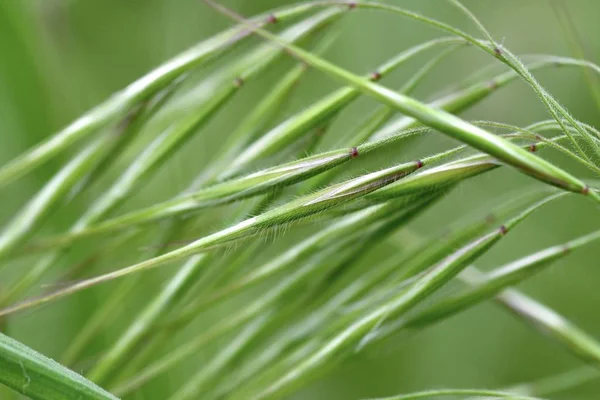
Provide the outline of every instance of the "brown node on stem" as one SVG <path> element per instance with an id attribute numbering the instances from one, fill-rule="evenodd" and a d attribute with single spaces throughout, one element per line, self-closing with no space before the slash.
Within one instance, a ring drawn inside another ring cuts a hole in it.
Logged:
<path id="1" fill-rule="evenodd" d="M 349 9 L 353 9 L 357 7 L 357 3 L 354 1 L 352 1 L 347 3 Z"/>
<path id="2" fill-rule="evenodd" d="M 505 225 L 501 225 L 499 228 L 499 231 L 501 235 L 505 235 L 508 231 Z"/>
<path id="3" fill-rule="evenodd" d="M 278 20 L 276 16 L 272 14 L 270 14 L 267 18 L 267 23 L 272 24 L 274 24 L 278 22 Z"/>
<path id="4" fill-rule="evenodd" d="M 359 153 L 356 147 L 352 147 L 350 151 L 350 154 L 351 158 L 355 158 L 359 156 Z"/>
<path id="5" fill-rule="evenodd" d="M 421 160 L 417 160 L 416 163 L 417 169 L 422 168 L 423 166 L 423 162 Z"/>
<path id="6" fill-rule="evenodd" d="M 239 88 L 239 87 L 243 86 L 244 82 L 242 78 L 240 77 L 236 77 L 233 82 L 234 85 Z"/>
<path id="7" fill-rule="evenodd" d="M 380 80 L 382 76 L 380 72 L 376 71 L 375 71 L 371 73 L 369 79 L 372 81 L 376 81 Z"/>
<path id="8" fill-rule="evenodd" d="M 582 194 L 586 195 L 588 194 L 590 190 L 589 186 L 586 185 L 582 190 Z"/>
<path id="9" fill-rule="evenodd" d="M 529 151 L 532 152 L 536 152 L 537 148 L 536 144 L 534 143 L 535 144 L 531 144 L 529 147 Z"/>
<path id="10" fill-rule="evenodd" d="M 494 54 L 495 52 L 496 57 L 501 57 L 502 53 L 502 52 L 499 47 L 495 47 L 494 50 Z"/>

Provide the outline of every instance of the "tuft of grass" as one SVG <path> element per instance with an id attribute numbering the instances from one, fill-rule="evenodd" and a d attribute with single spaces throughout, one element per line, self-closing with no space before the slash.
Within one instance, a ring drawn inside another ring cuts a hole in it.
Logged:
<path id="1" fill-rule="evenodd" d="M 562 66 L 584 68 L 589 86 L 600 69 L 593 61 L 550 55 L 518 57 L 492 36 L 475 14 L 456 0 L 446 2 L 478 29 L 483 40 L 451 24 L 387 3 L 372 1 L 317 0 L 285 6 L 248 18 L 212 0 L 203 0 L 204 11 L 223 14 L 239 24 L 197 44 L 144 75 L 62 129 L 0 167 L 0 192 L 55 157 L 60 167 L 4 222 L 0 238 L 0 263 L 8 283 L 0 291 L 0 325 L 11 337 L 0 333 L 0 383 L 32 399 L 114 399 L 118 398 L 221 399 L 276 399 L 288 397 L 341 366 L 356 353 L 366 353 L 376 345 L 396 343 L 489 300 L 594 369 L 600 365 L 600 346 L 595 337 L 549 306 L 514 288 L 584 248 L 592 248 L 600 237 L 597 215 L 590 217 L 592 230 L 541 250 L 528 249 L 527 255 L 508 254 L 511 261 L 486 272 L 475 267 L 507 242 L 510 232 L 532 226 L 533 215 L 565 197 L 574 203 L 589 198 L 596 213 L 599 201 L 600 133 L 592 124 L 579 121 L 532 75 L 539 70 Z M 392 18 L 403 17 L 449 35 L 426 40 L 397 51 L 395 55 L 360 75 L 326 57 L 343 34 L 343 18 L 371 10 Z M 16 340 L 14 328 L 25 313 L 46 313 L 46 304 L 75 304 L 87 293 L 98 295 L 98 304 L 86 309 L 86 317 L 55 361 Z M 431 389 L 384 398 L 409 399 L 473 396 L 539 400 L 599 377 L 597 370 L 586 368 L 528 383 L 496 389 Z M 471 120 L 458 116 L 520 78 L 551 117 L 522 125 L 510 120 Z M 483 201 L 487 217 L 465 215 L 455 202 L 448 218 L 455 222 L 449 229 L 438 215 L 427 223 L 427 237 L 414 228 L 467 186 L 487 188 L 486 179 L 496 185 L 497 170 L 514 171 L 507 182 L 525 182 L 515 193 Z M 473 48 L 503 69 L 499 72 L 477 65 L 457 83 L 423 101 L 419 92 L 448 62 Z M 195 166 L 187 185 L 177 191 L 163 190 L 154 177 L 200 138 L 208 144 L 208 157 Z M 298 94 L 314 72 L 344 85 L 294 107 Z M 252 85 L 260 97 L 241 118 L 234 102 Z M 233 127 L 210 139 L 206 133 L 220 117 L 231 121 Z M 385 83 L 391 74 L 416 64 L 396 90 Z M 160 194 L 145 203 L 130 201 L 144 187 Z M 154 393 L 151 386 L 174 374 L 182 378 Z M 563 26 L 578 57 L 583 53 L 565 19 Z M 350 110 L 358 110 L 349 129 L 338 129 Z M 368 98 L 378 104 L 374 111 L 365 113 L 361 102 Z M 157 288 L 147 277 L 152 269 L 162 282 Z M 69 221 L 53 231 L 47 228 L 62 217 Z M 415 144 L 432 142 L 425 152 Z M 560 210 L 568 210 L 572 203 L 561 202 Z M 134 303 L 140 293 L 144 304 Z"/>

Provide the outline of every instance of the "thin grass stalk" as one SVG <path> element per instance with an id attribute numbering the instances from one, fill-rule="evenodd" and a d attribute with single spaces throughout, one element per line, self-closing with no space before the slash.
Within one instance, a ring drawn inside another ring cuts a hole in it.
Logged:
<path id="1" fill-rule="evenodd" d="M 585 129 L 542 87 L 517 57 L 502 46 L 498 45 L 480 21 L 465 7 L 457 0 L 450 0 L 450 3 L 454 5 L 470 18 L 486 36 L 492 45 L 495 56 L 518 73 L 533 89 L 545 105 L 552 116 L 562 128 L 564 132 L 569 138 L 581 156 L 591 162 L 593 162 L 574 137 L 570 133 L 564 121 L 568 122 L 571 126 L 579 132 L 590 148 L 594 150 L 597 156 L 600 157 L 600 145 L 593 140 Z"/>
<path id="2" fill-rule="evenodd" d="M 497 229 L 475 240 L 457 251 L 431 268 L 414 282 L 408 289 L 397 294 L 393 298 L 376 308 L 347 319 L 347 323 L 337 326 L 337 331 L 321 343 L 316 350 L 307 351 L 305 356 L 300 360 L 294 360 L 292 364 L 284 362 L 279 367 L 275 366 L 265 375 L 264 379 L 258 379 L 255 388 L 243 388 L 231 397 L 240 398 L 241 392 L 246 393 L 241 397 L 250 398 L 280 398 L 310 378 L 333 360 L 357 346 L 375 329 L 385 320 L 402 315 L 457 275 L 472 262 L 487 251 L 507 233 L 531 214 L 545 204 L 565 195 L 561 193 L 546 198 L 520 213 L 517 217 L 513 218 Z M 251 390 L 250 397 L 247 390 Z"/>
<path id="3" fill-rule="evenodd" d="M 193 354 L 206 345 L 208 340 L 212 340 L 216 336 L 212 331 L 216 331 L 222 334 L 233 329 L 253 318 L 260 318 L 260 313 L 267 309 L 288 292 L 292 291 L 296 286 L 312 276 L 316 269 L 321 269 L 324 261 L 330 259 L 334 254 L 339 254 L 341 249 L 356 242 L 355 236 L 362 236 L 362 232 L 355 231 L 349 236 L 345 235 L 343 239 L 338 240 L 327 245 L 323 245 L 319 252 L 314 253 L 309 261 L 297 260 L 294 264 L 304 264 L 301 268 L 284 278 L 266 293 L 238 312 L 213 328 L 157 361 L 132 378 L 128 378 L 126 383 L 115 391 L 121 394 L 125 394 L 142 384 L 154 378 L 159 374 L 167 371 L 175 365 Z M 200 390 L 196 380 L 191 380 L 185 392 L 191 392 L 193 387 Z M 400 213 L 400 217 L 406 219 L 405 214 L 412 214 L 408 211 Z M 392 217 L 391 221 L 398 224 L 398 217 Z M 171 327 L 179 328 L 181 323 Z M 422 210 L 422 207 L 414 206 L 418 210 Z M 203 375 L 203 370 L 198 373 Z"/>
<path id="4" fill-rule="evenodd" d="M 444 298 L 405 320 L 400 320 L 393 324 L 394 329 L 409 328 L 418 329 L 454 315 L 468 308 L 491 298 L 509 286 L 513 286 L 525 280 L 547 268 L 553 263 L 582 247 L 591 244 L 600 239 L 600 230 L 562 244 L 550 247 L 516 260 L 505 265 L 494 269 L 490 272 L 483 274 L 476 274 L 468 268 L 461 276 L 462 280 L 468 282 L 470 286 L 456 294 Z"/>
<path id="5" fill-rule="evenodd" d="M 369 95 L 384 103 L 394 107 L 399 111 L 418 119 L 425 124 L 493 156 L 522 172 L 549 184 L 590 197 L 596 202 L 600 202 L 600 197 L 583 182 L 557 167 L 490 133 L 441 110 L 432 108 L 423 103 L 390 90 L 382 86 L 361 78 L 304 50 L 283 41 L 210 0 L 204 0 L 214 8 L 234 19 L 246 23 L 247 27 L 262 37 L 286 49 L 288 53 L 319 70 L 328 74 L 339 80 L 352 85 Z"/>
<path id="6" fill-rule="evenodd" d="M 214 303 L 226 299 L 275 275 L 281 273 L 316 253 L 333 245 L 340 239 L 357 231 L 358 227 L 366 226 L 388 216 L 399 208 L 399 204 L 391 203 L 380 205 L 375 205 L 342 218 L 337 222 L 297 244 L 262 266 L 252 271 L 230 284 L 224 286 L 205 298 L 193 303 L 184 310 L 180 316 L 173 320 L 168 324 L 176 326 L 187 321 Z M 407 213 L 414 207 L 419 207 L 421 202 L 416 202 L 414 206 L 407 207 Z"/>
<path id="7" fill-rule="evenodd" d="M 478 103 L 494 92 L 521 77 L 516 72 L 511 70 L 487 79 L 482 82 L 476 82 L 465 87 L 460 88 L 447 95 L 429 103 L 430 106 L 441 109 L 452 114 L 457 114 Z M 581 60 L 565 59 L 552 56 L 544 56 L 539 59 L 528 64 L 527 67 L 530 71 L 553 67 L 570 66 L 576 66 L 584 68 L 594 68 L 594 65 Z M 420 122 L 411 117 L 401 117 L 373 134 L 371 140 L 377 140 L 393 134 L 399 130 L 415 127 Z"/>
<path id="8" fill-rule="evenodd" d="M 262 136 L 243 151 L 220 175 L 218 180 L 225 180 L 237 175 L 254 162 L 275 153 L 296 140 L 309 129 L 326 120 L 360 96 L 360 91 L 350 85 L 336 91 L 318 102 L 286 120 Z M 423 43 L 403 51 L 378 67 L 372 72 L 363 77 L 371 81 L 378 81 L 394 70 L 421 53 L 439 45 L 463 41 L 455 38 L 438 38 Z"/>
<path id="9" fill-rule="evenodd" d="M 280 280 L 268 291 L 262 296 L 210 328 L 187 343 L 154 362 L 133 378 L 128 378 L 125 385 L 114 390 L 121 395 L 164 372 L 191 355 L 208 343 L 259 316 L 271 307 L 287 292 L 322 265 L 323 254 L 319 254 L 306 262 L 297 270 Z M 339 242 L 333 247 L 327 250 L 326 255 L 330 256 L 348 243 Z"/>
<path id="10" fill-rule="evenodd" d="M 369 140 L 374 133 L 380 129 L 395 114 L 394 109 L 387 106 L 381 106 L 370 115 L 349 135 L 349 139 L 343 141 L 352 146 L 358 146 Z M 407 95 L 411 94 L 428 74 L 446 57 L 462 47 L 459 44 L 448 48 L 440 52 L 431 59 L 424 65 L 400 88 L 400 92 Z M 314 178 L 302 189 L 305 193 L 319 188 L 330 182 L 337 173 L 336 171 L 332 171 L 320 174 L 320 176 Z"/>
<path id="11" fill-rule="evenodd" d="M 186 295 L 210 260 L 205 254 L 197 254 L 188 259 L 160 293 L 155 297 L 135 320 L 131 324 L 124 334 L 108 351 L 90 372 L 89 376 L 96 381 L 102 381 L 113 372 L 116 367 L 122 364 L 126 357 L 155 324 L 162 314 L 176 303 L 180 299 Z M 251 214 L 259 213 L 269 206 L 279 195 L 280 191 L 276 190 L 259 202 Z M 203 275 L 202 282 L 206 290 L 206 283 L 214 282 L 220 271 L 218 264 Z M 176 228 L 181 224 L 175 223 Z"/>
<path id="12" fill-rule="evenodd" d="M 100 220 L 126 200 L 131 192 L 162 165 L 174 151 L 184 144 L 199 127 L 208 122 L 241 86 L 235 84 L 236 77 L 247 81 L 273 62 L 280 53 L 280 49 L 275 49 L 270 46 L 261 46 L 256 50 L 250 53 L 239 62 L 232 65 L 224 71 L 219 71 L 211 78 L 221 89 L 205 104 L 201 104 L 196 111 L 190 114 L 181 121 L 163 132 L 138 156 L 136 160 L 106 192 L 98 199 L 90 207 L 74 224 L 70 230 L 71 234 L 85 230 L 89 226 Z M 294 41 L 298 40 L 327 23 L 337 16 L 342 11 L 326 11 L 287 29 L 282 35 Z M 53 265 L 61 256 L 61 250 L 47 255 L 38 262 L 35 267 L 15 285 L 24 291 L 38 280 L 41 275 Z"/>
<path id="13" fill-rule="evenodd" d="M 124 116 L 128 111 L 164 88 L 176 79 L 187 72 L 204 64 L 249 35 L 249 31 L 244 26 L 240 25 L 220 33 L 194 46 L 156 68 L 134 82 L 121 91 L 86 113 L 57 133 L 0 168 L 0 188 L 24 175 L 78 141 L 92 134 L 102 127 Z M 305 3 L 281 8 L 261 14 L 253 18 L 254 22 L 262 26 L 295 18 L 313 10 L 317 6 L 323 5 L 315 3 Z"/>
<path id="14" fill-rule="evenodd" d="M 383 148 L 397 141 L 427 132 L 427 128 L 409 130 L 381 140 L 366 143 L 353 148 L 346 148 L 315 155 L 228 181 L 216 184 L 134 212 L 110 219 L 80 231 L 52 238 L 43 243 L 37 244 L 38 248 L 63 246 L 81 238 L 127 228 L 139 224 L 179 215 L 204 208 L 225 204 L 238 200 L 266 193 L 271 190 L 293 184 L 340 165 L 353 160 L 360 156 Z"/>

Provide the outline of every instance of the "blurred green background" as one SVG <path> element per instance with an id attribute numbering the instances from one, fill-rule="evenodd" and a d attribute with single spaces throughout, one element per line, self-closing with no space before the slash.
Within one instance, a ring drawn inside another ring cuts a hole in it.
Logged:
<path id="1" fill-rule="evenodd" d="M 41 0 L 37 1 L 7 0 L 0 1 L 0 163 L 7 162 L 146 72 L 200 40 L 229 26 L 230 22 L 197 0 Z M 326 377 L 297 393 L 295 399 L 354 399 L 438 387 L 496 387 L 539 378 L 577 366 L 582 362 L 489 302 L 405 340 L 392 341 L 357 355 Z M 280 63 L 246 86 L 228 107 L 199 133 L 126 204 L 127 209 L 161 200 L 182 189 L 218 149 L 224 137 L 291 64 Z M 397 52 L 441 33 L 416 22 L 383 13 L 359 11 L 347 16 L 337 25 L 339 38 L 323 56 L 358 73 L 365 73 Z M 465 4 L 478 16 L 494 36 L 515 53 L 572 55 L 550 0 L 465 0 Z M 567 258 L 520 287 L 600 338 L 599 248 L 591 246 Z M 541 210 L 478 262 L 479 267 L 488 268 L 598 228 L 599 209 L 581 197 L 569 197 Z M 8 320 L 7 333 L 51 357 L 58 357 L 83 324 L 91 309 L 99 306 L 115 285 L 111 283 L 40 309 L 24 313 Z M 482 216 L 509 191 L 538 184 L 506 168 L 465 183 L 411 226 L 414 235 L 435 234 L 462 215 L 478 210 Z M 464 114 L 466 119 L 487 119 L 522 125 L 549 118 L 543 106 L 523 82 L 515 82 Z M 578 119 L 600 127 L 600 115 L 592 100 L 582 71 L 571 68 L 543 70 L 535 75 Z M 444 61 L 417 91 L 417 98 L 428 100 L 494 60 L 474 48 L 464 48 Z M 69 156 L 68 152 L 10 186 L 0 194 L 0 224 L 4 224 Z M 94 343 L 97 352 L 112 342 L 134 314 L 169 275 L 169 267 L 146 274 L 115 320 Z M 600 63 L 599 6 L 597 0 L 565 0 L 589 60 Z M 63 230 L 136 153 L 134 149 L 100 184 L 53 217 L 39 235 Z M 451 143 L 440 135 L 432 135 L 408 149 L 394 148 L 359 166 L 370 171 L 415 154 L 426 155 Z M 302 80 L 287 111 L 287 116 L 338 87 L 337 83 L 312 70 Z M 469 21 L 444 1 L 391 1 L 476 33 Z M 377 105 L 372 100 L 359 99 L 340 115 L 319 150 L 334 148 L 337 139 Z M 202 354 L 152 384 L 134 398 L 161 399 L 182 381 L 184 368 L 200 368 L 207 354 Z M 222 3 L 247 16 L 290 2 L 277 0 L 227 0 Z M 267 252 L 302 237 L 316 227 L 303 225 L 266 241 Z M 204 219 L 203 233 L 227 226 L 232 208 L 223 208 Z M 590 383 L 557 399 L 600 399 L 600 383 Z M 396 89 L 427 59 L 419 59 L 382 81 Z M 0 286 L 6 286 L 32 263 L 24 258 L 0 273 Z M 141 249 L 112 255 L 114 268 L 132 261 Z M 565 160 L 549 153 L 551 159 L 583 176 L 590 176 Z M 392 255 L 403 235 L 387 242 L 384 249 Z M 363 262 L 367 267 L 378 262 L 371 257 Z M 0 392 L 0 398 L 10 398 L 8 392 Z M 205 322 L 220 315 L 208 315 Z M 93 361 L 94 349 L 87 355 Z"/>

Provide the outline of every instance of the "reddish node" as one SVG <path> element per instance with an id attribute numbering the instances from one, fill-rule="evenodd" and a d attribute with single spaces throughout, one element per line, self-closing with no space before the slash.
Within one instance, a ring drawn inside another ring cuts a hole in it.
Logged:
<path id="1" fill-rule="evenodd" d="M 417 160 L 416 163 L 417 169 L 422 168 L 423 166 L 423 162 L 421 160 Z"/>
<path id="2" fill-rule="evenodd" d="M 370 74 L 370 80 L 372 81 L 376 81 L 380 80 L 382 76 L 380 72 L 376 71 Z"/>
<path id="3" fill-rule="evenodd" d="M 532 152 L 536 152 L 537 149 L 536 144 L 531 144 L 529 147 L 529 151 Z"/>
<path id="4" fill-rule="evenodd" d="M 588 194 L 590 190 L 589 186 L 585 186 L 582 191 L 582 194 L 586 195 Z"/>
<path id="5" fill-rule="evenodd" d="M 508 230 L 507 229 L 504 225 L 501 225 L 499 229 L 499 231 L 501 235 L 505 235 L 506 234 Z"/>
<path id="6" fill-rule="evenodd" d="M 353 9 L 357 7 L 357 3 L 353 1 L 352 2 L 348 2 L 348 7 L 349 9 Z"/>
<path id="7" fill-rule="evenodd" d="M 359 156 L 359 153 L 356 147 L 352 147 L 354 148 L 351 148 L 350 153 L 351 158 L 355 158 Z"/>
<path id="8" fill-rule="evenodd" d="M 495 80 L 490 80 L 487 85 L 489 89 L 494 90 L 498 88 L 498 82 Z"/>
<path id="9" fill-rule="evenodd" d="M 500 57 L 502 54 L 501 50 L 499 49 L 501 48 L 496 47 L 494 48 L 494 52 L 496 56 L 496 57 Z"/>
<path id="10" fill-rule="evenodd" d="M 233 82 L 236 87 L 240 87 L 243 86 L 244 82 L 242 78 L 238 77 L 234 79 L 234 82 Z"/>
<path id="11" fill-rule="evenodd" d="M 267 17 L 267 23 L 274 24 L 278 22 L 278 20 L 276 16 L 272 14 Z"/>

